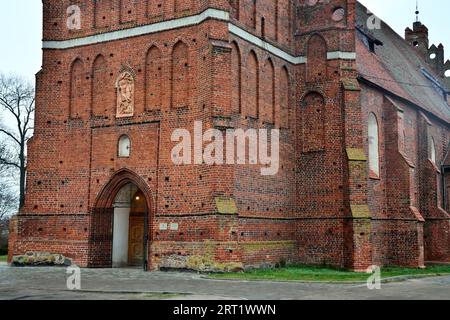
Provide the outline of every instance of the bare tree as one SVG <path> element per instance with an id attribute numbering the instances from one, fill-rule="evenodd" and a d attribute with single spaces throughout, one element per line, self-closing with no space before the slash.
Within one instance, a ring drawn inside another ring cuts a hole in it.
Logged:
<path id="1" fill-rule="evenodd" d="M 34 87 L 22 78 L 14 76 L 5 76 L 0 73 L 0 111 L 2 115 L 0 125 L 0 133 L 8 144 L 4 145 L 0 151 L 0 166 L 5 166 L 19 171 L 19 203 L 20 207 L 24 205 L 26 170 L 26 145 L 28 141 L 32 136 L 34 123 L 35 97 Z M 7 148 L 10 144 L 12 148 Z"/>
<path id="2" fill-rule="evenodd" d="M 17 211 L 17 195 L 10 186 L 10 181 L 13 177 L 13 172 L 9 167 L 4 165 L 0 165 L 0 226 L 6 218 Z M 1 141 L 0 144 L 0 154 L 3 155 L 4 145 Z"/>
<path id="3" fill-rule="evenodd" d="M 17 199 L 14 194 L 9 188 L 5 188 L 4 184 L 0 184 L 0 196 L 0 222 L 5 218 L 10 215 L 14 213 L 17 208 L 16 207 Z"/>
<path id="4" fill-rule="evenodd" d="M 7 215 L 2 218 L 0 218 L 0 255 L 3 255 L 7 253 L 8 242 L 9 232 L 9 227 L 11 216 Z"/>
<path id="5" fill-rule="evenodd" d="M 6 175 L 6 174 L 10 173 L 11 169 L 19 169 L 15 160 L 14 152 L 10 150 L 12 149 L 11 148 L 4 140 L 0 140 L 0 172 L 2 179 L 3 183 Z M 0 128 L 2 128 L 1 123 L 0 124 Z"/>

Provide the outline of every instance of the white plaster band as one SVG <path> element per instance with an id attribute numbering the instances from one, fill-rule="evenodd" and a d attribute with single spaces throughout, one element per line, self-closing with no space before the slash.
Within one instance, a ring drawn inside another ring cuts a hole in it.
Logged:
<path id="1" fill-rule="evenodd" d="M 229 13 L 225 11 L 214 9 L 208 9 L 200 14 L 167 21 L 160 22 L 148 25 L 121 30 L 108 32 L 96 35 L 73 39 L 58 41 L 43 41 L 43 49 L 65 49 L 111 41 L 118 40 L 149 34 L 190 26 L 197 25 L 208 19 L 214 19 L 226 21 L 229 21 Z"/>
<path id="2" fill-rule="evenodd" d="M 307 58 L 303 56 L 294 56 L 235 25 L 230 22 L 229 13 L 225 11 L 216 9 L 208 9 L 200 14 L 167 21 L 160 22 L 148 25 L 121 30 L 108 32 L 96 35 L 67 40 L 55 41 L 43 41 L 43 49 L 67 49 L 118 40 L 170 30 L 190 26 L 197 25 L 209 19 L 213 19 L 228 22 L 228 26 L 229 32 L 252 44 L 261 48 L 286 61 L 295 65 L 307 63 Z M 338 51 L 327 53 L 327 60 L 339 59 L 352 60 L 356 59 L 356 53 L 352 52 L 345 52 Z"/>

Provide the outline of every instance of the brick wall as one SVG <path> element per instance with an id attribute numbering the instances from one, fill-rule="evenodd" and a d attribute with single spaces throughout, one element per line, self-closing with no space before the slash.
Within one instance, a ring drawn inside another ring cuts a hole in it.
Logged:
<path id="1" fill-rule="evenodd" d="M 205 256 L 219 262 L 241 262 L 248 266 L 272 265 L 282 261 L 329 265 L 364 270 L 373 263 L 418 266 L 426 259 L 445 260 L 448 220 L 425 221 L 421 218 L 442 212 L 428 200 L 437 197 L 437 175 L 423 158 L 423 142 L 419 141 L 421 115 L 405 105 L 401 122 L 395 103 L 376 90 L 358 83 L 355 59 L 329 58 L 329 52 L 355 52 L 355 0 L 336 0 L 311 6 L 308 1 L 211 0 L 207 1 L 78 1 L 83 14 L 81 31 L 66 30 L 64 13 L 70 1 L 44 1 L 44 39 L 61 40 L 105 33 L 197 14 L 208 8 L 228 10 L 234 25 L 291 55 L 305 57 L 307 62 L 294 65 L 283 58 L 230 32 L 226 21 L 209 19 L 195 25 L 113 41 L 61 50 L 44 49 L 43 67 L 37 76 L 36 123 L 35 137 L 30 141 L 26 201 L 11 237 L 11 252 L 44 251 L 63 253 L 82 266 L 100 267 L 109 265 L 111 260 L 112 203 L 118 190 L 127 183 L 135 183 L 148 201 L 149 269 L 156 269 L 169 256 Z M 194 121 L 203 121 L 203 129 L 281 129 L 279 173 L 273 176 L 261 176 L 259 165 L 174 165 L 171 159 L 171 133 L 178 128 L 186 129 L 193 135 Z M 367 117 L 372 111 L 379 121 L 380 177 L 371 176 L 367 162 Z M 118 76 L 128 72 L 134 80 L 134 117 L 116 118 Z M 449 129 L 436 121 L 435 138 L 438 143 L 438 156 L 442 159 Z M 131 156 L 127 158 L 118 157 L 118 140 L 124 134 L 131 139 Z M 221 214 L 216 201 L 219 197 L 236 203 L 236 213 Z M 178 223 L 178 230 L 161 230 L 161 224 Z M 348 13 L 342 17 L 331 15 L 339 7 Z"/>

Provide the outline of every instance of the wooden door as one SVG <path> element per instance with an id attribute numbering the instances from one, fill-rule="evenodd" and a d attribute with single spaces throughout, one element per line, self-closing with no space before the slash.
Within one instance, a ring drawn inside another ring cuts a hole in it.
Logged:
<path id="1" fill-rule="evenodd" d="M 128 261 L 130 266 L 139 266 L 143 265 L 144 259 L 144 217 L 136 217 L 130 216 L 129 236 L 129 240 Z"/>

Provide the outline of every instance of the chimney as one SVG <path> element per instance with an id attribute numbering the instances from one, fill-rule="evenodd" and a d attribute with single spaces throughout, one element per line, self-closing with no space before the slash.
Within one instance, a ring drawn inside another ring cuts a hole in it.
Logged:
<path id="1" fill-rule="evenodd" d="M 413 25 L 412 31 L 408 26 L 405 31 L 405 38 L 408 43 L 412 46 L 416 48 L 420 55 L 426 60 L 428 59 L 428 53 L 429 43 L 428 32 L 428 28 L 419 21 L 415 21 Z"/>

